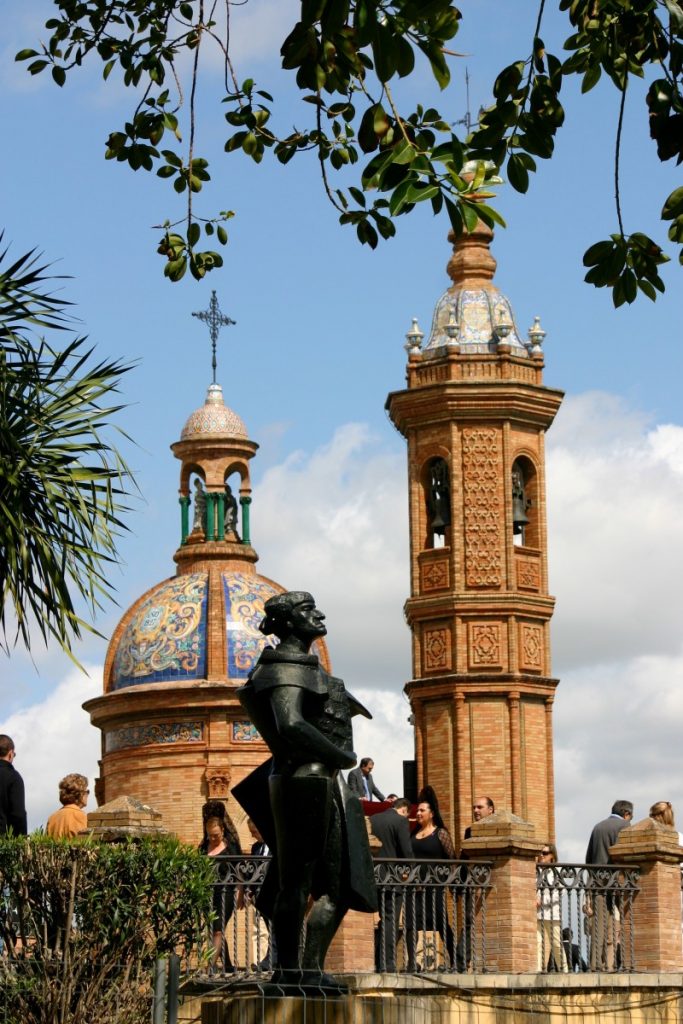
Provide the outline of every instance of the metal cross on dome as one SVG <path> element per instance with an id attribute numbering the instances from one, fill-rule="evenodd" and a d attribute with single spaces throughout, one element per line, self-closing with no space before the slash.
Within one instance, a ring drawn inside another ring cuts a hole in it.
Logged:
<path id="1" fill-rule="evenodd" d="M 196 317 L 208 325 L 212 344 L 212 358 L 213 384 L 216 384 L 216 371 L 217 367 L 216 352 L 216 345 L 219 332 L 222 326 L 236 325 L 236 321 L 221 313 L 219 309 L 215 291 L 213 289 L 208 311 L 193 312 L 191 316 Z"/>

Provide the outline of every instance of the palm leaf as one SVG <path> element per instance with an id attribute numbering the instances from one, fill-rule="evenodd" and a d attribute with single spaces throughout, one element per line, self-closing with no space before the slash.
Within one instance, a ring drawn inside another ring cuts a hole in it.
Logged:
<path id="1" fill-rule="evenodd" d="M 125 526 L 132 476 L 123 458 L 107 438 L 112 429 L 126 436 L 113 421 L 124 406 L 115 399 L 121 379 L 132 367 L 117 360 L 92 363 L 93 350 L 83 337 L 73 337 L 58 350 L 35 332 L 40 329 L 74 332 L 68 302 L 53 295 L 47 284 L 55 280 L 33 250 L 5 267 L 7 248 L 0 255 L 0 643 L 6 648 L 20 640 L 29 650 L 35 629 L 46 642 L 52 637 L 72 656 L 72 642 L 85 630 L 98 632 L 76 613 L 76 602 L 85 601 L 91 617 L 114 595 L 107 570 L 117 558 L 116 543 Z"/>

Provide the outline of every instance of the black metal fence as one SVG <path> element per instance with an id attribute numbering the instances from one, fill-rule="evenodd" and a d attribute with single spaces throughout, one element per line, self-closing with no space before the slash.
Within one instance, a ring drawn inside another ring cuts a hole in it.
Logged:
<path id="1" fill-rule="evenodd" d="M 491 868 L 489 864 L 460 861 L 435 861 L 376 859 L 374 865 L 379 901 L 379 911 L 375 932 L 375 970 L 379 972 L 482 972 L 486 970 L 486 898 L 491 886 Z M 256 909 L 257 896 L 266 872 L 269 858 L 223 857 L 217 860 L 218 879 L 214 887 L 212 937 L 215 955 L 210 971 L 215 977 L 252 976 L 257 979 L 270 971 L 274 957 L 273 941 L 268 923 Z"/>
<path id="2" fill-rule="evenodd" d="M 537 866 L 537 968 L 539 972 L 575 972 L 579 971 L 632 972 L 637 969 L 634 955 L 633 902 L 638 890 L 638 868 L 613 865 L 551 864 Z"/>

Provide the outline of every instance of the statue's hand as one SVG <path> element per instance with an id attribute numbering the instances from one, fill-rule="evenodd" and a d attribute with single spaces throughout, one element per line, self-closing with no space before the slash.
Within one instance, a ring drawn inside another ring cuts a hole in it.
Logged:
<path id="1" fill-rule="evenodd" d="M 340 762 L 339 767 L 345 769 L 353 768 L 357 762 L 357 755 L 352 751 L 346 751 L 342 750 L 340 753 Z"/>

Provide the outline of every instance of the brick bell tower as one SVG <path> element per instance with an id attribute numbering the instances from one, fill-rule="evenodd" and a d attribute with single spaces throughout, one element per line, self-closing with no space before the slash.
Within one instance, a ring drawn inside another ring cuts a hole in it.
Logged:
<path id="1" fill-rule="evenodd" d="M 498 809 L 506 809 L 534 823 L 541 837 L 554 838 L 552 707 L 557 680 L 551 677 L 549 625 L 555 603 L 548 590 L 544 441 L 564 394 L 542 384 L 544 333 L 537 317 L 526 341 L 519 337 L 510 304 L 493 282 L 496 263 L 489 248 L 493 233 L 482 222 L 474 232 L 458 240 L 447 268 L 452 284 L 437 303 L 427 344 L 414 319 L 408 338 L 407 388 L 390 394 L 385 408 L 408 445 L 411 593 L 404 610 L 412 635 L 413 678 L 406 686 L 414 718 L 418 786 L 433 785 L 457 841 L 472 818 L 472 802 L 476 796 L 490 795 Z"/>

